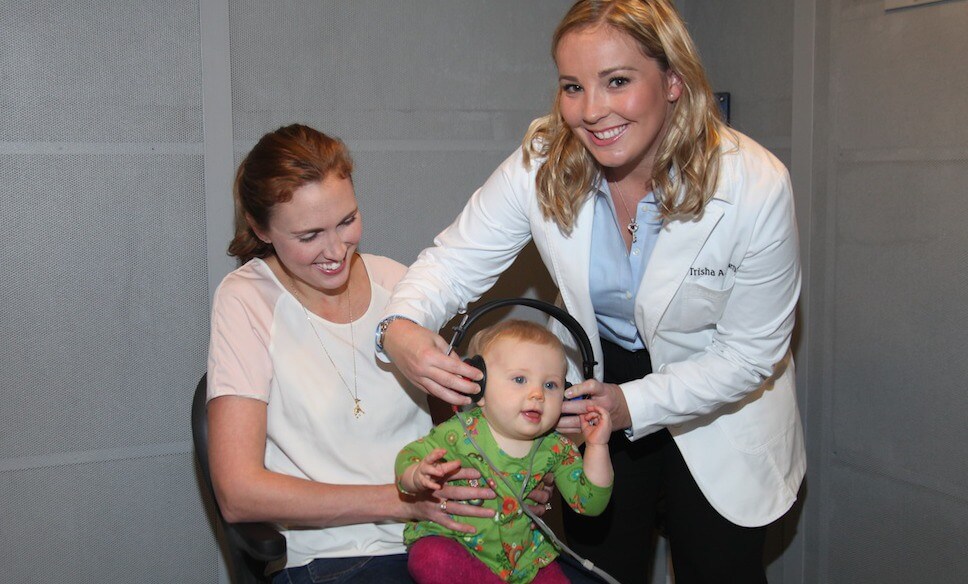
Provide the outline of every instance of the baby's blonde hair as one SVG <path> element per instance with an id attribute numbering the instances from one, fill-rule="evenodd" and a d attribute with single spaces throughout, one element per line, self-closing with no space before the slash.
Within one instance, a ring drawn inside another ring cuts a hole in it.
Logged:
<path id="1" fill-rule="evenodd" d="M 506 339 L 529 342 L 555 349 L 562 357 L 563 372 L 567 370 L 567 364 L 563 344 L 553 333 L 543 326 L 534 322 L 520 319 L 508 319 L 483 329 L 474 335 L 469 343 L 468 354 L 473 355 L 484 355 L 497 341 Z"/>

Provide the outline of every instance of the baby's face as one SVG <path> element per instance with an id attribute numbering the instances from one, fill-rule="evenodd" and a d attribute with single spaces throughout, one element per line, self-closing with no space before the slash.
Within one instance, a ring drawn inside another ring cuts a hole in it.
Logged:
<path id="1" fill-rule="evenodd" d="M 485 396 L 480 405 L 495 437 L 515 441 L 530 441 L 546 433 L 556 425 L 560 416 L 562 407 L 566 367 L 565 355 L 560 348 L 532 342 L 513 339 L 500 339 L 489 347 L 483 356 L 487 367 L 487 378 Z"/>

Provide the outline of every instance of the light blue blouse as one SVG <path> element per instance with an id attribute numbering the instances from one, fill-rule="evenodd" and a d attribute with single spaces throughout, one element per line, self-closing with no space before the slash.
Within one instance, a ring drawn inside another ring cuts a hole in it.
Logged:
<path id="1" fill-rule="evenodd" d="M 620 224 L 607 182 L 602 180 L 596 192 L 592 234 L 589 276 L 590 293 L 601 337 L 628 350 L 639 350 L 645 347 L 633 319 L 635 298 L 659 234 L 662 224 L 654 194 L 650 192 L 638 204 L 635 212 L 638 225 L 637 240 L 627 252 L 622 235 L 628 227 Z"/>

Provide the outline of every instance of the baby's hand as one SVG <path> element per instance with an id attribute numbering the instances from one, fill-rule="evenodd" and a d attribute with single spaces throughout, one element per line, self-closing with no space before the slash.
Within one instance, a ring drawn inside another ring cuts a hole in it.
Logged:
<path id="1" fill-rule="evenodd" d="M 416 470 L 411 471 L 413 475 L 412 480 L 415 492 L 426 490 L 434 491 L 440 490 L 447 481 L 449 476 L 460 470 L 461 464 L 459 460 L 445 461 L 443 459 L 447 452 L 443 447 L 434 450 L 416 465 Z"/>
<path id="2" fill-rule="evenodd" d="M 611 426 L 611 419 L 606 409 L 596 405 L 588 405 L 585 413 L 579 415 L 581 430 L 587 444 L 607 444 L 612 431 Z"/>

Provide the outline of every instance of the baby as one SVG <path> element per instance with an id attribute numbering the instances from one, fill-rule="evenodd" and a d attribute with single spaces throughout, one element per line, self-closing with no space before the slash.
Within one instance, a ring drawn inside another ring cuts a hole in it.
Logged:
<path id="1" fill-rule="evenodd" d="M 567 365 L 564 350 L 559 340 L 545 328 L 529 321 L 507 320 L 479 332 L 470 343 L 469 354 L 483 356 L 486 378 L 484 394 L 477 407 L 436 427 L 429 435 L 406 446 L 396 458 L 397 488 L 407 494 L 439 490 L 450 475 L 463 466 L 476 468 L 498 497 L 476 503 L 496 511 L 492 518 L 459 518 L 477 529 L 473 534 L 460 533 L 429 521 L 410 522 L 403 533 L 409 549 L 408 569 L 419 584 L 451 584 L 456 581 L 477 582 L 568 582 L 555 560 L 559 552 L 521 508 L 520 499 L 539 485 L 544 474 L 553 472 L 555 484 L 567 503 L 579 514 L 597 515 L 604 511 L 611 494 L 613 475 L 608 446 L 612 423 L 605 409 L 591 405 L 580 421 L 585 443 L 584 461 L 574 442 L 554 431 L 561 412 Z"/>

